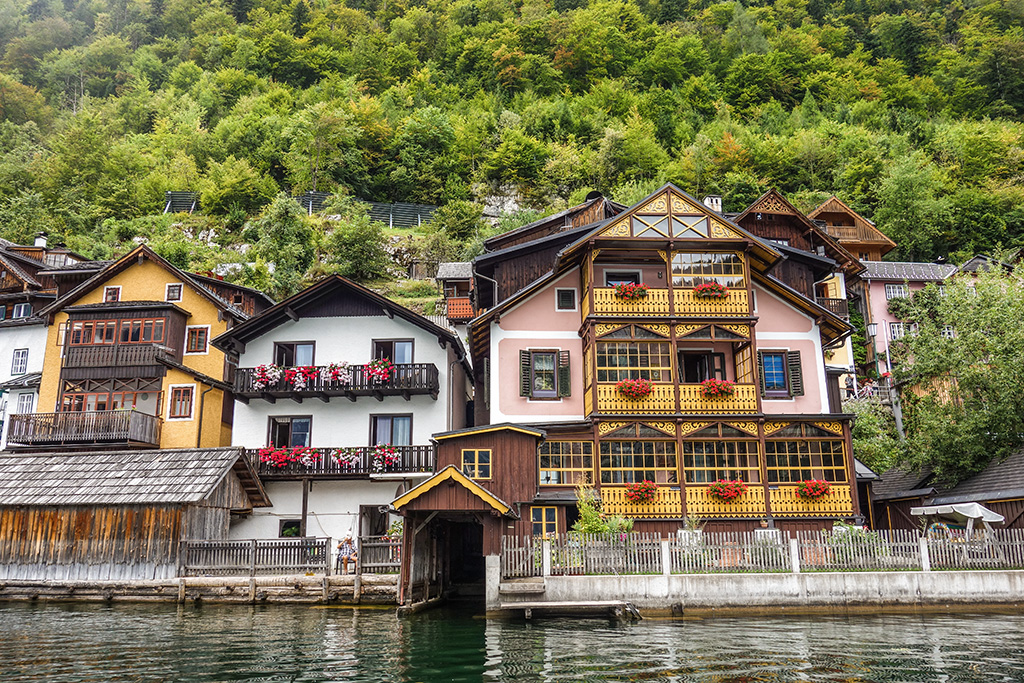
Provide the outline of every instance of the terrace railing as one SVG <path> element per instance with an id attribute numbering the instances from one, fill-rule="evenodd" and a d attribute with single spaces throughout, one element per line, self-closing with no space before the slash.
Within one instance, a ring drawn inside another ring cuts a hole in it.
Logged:
<path id="1" fill-rule="evenodd" d="M 309 477 L 342 479 L 347 478 L 363 478 L 373 474 L 402 473 L 431 473 L 434 469 L 435 458 L 434 447 L 430 445 L 411 445 L 407 446 L 391 446 L 398 454 L 397 462 L 386 464 L 374 458 L 372 447 L 328 448 L 312 448 L 303 452 L 299 461 L 291 462 L 279 467 L 261 457 L 260 450 L 248 450 L 247 454 L 261 477 L 288 479 Z"/>
<path id="2" fill-rule="evenodd" d="M 357 573 L 396 574 L 400 572 L 401 564 L 401 540 L 387 537 L 373 536 L 359 538 L 357 557 Z"/>
<path id="3" fill-rule="evenodd" d="M 501 563 L 502 576 L 507 579 L 535 576 L 742 573 L 860 571 L 917 571 L 983 569 L 1024 569 L 1024 530 L 998 530 L 986 533 L 977 532 L 969 539 L 954 534 L 943 537 L 922 537 L 916 531 L 900 530 L 874 532 L 857 530 L 803 531 L 791 534 L 772 528 L 746 533 L 704 533 L 700 531 L 681 531 L 667 539 L 648 534 L 560 535 L 547 538 L 504 538 Z"/>
<path id="4" fill-rule="evenodd" d="M 325 379 L 321 376 L 322 366 L 316 366 L 314 375 L 298 384 L 285 378 L 284 373 L 276 382 L 262 383 L 255 378 L 256 368 L 239 368 L 235 376 L 235 396 L 246 402 L 252 398 L 261 398 L 272 401 L 278 398 L 303 397 L 307 396 L 327 399 L 331 397 L 345 397 L 353 400 L 361 396 L 403 396 L 408 400 L 411 395 L 429 394 L 436 399 L 440 388 L 438 368 L 432 363 L 412 363 L 408 364 L 395 364 L 388 380 L 377 380 L 367 369 L 366 365 L 348 366 L 349 381 Z"/>
<path id="5" fill-rule="evenodd" d="M 835 315 L 845 318 L 849 317 L 849 307 L 848 300 L 844 299 L 818 297 L 815 302 Z"/>
<path id="6" fill-rule="evenodd" d="M 330 574 L 330 538 L 306 538 L 181 541 L 179 576 L 244 576 L 298 574 Z"/>
<path id="7" fill-rule="evenodd" d="M 101 444 L 158 446 L 160 441 L 161 418 L 133 410 L 113 410 L 109 411 L 90 411 L 16 414 L 11 416 L 8 434 L 8 445 L 13 448 L 21 447 Z"/>

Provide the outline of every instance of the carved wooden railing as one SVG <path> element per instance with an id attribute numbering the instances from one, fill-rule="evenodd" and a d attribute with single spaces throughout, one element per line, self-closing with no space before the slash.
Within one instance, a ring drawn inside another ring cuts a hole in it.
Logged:
<path id="1" fill-rule="evenodd" d="M 648 316 L 669 315 L 670 311 L 669 293 L 667 289 L 650 288 L 644 298 L 636 300 L 624 300 L 616 296 L 615 288 L 594 288 L 594 315 L 634 316 Z"/>
<path id="2" fill-rule="evenodd" d="M 286 379 L 283 371 L 279 381 L 267 384 L 259 383 L 255 377 L 255 368 L 239 368 L 235 377 L 235 394 L 241 398 L 268 397 L 272 398 L 304 395 L 329 397 L 338 396 L 400 395 L 421 394 L 430 394 L 436 398 L 439 388 L 439 374 L 436 365 L 429 363 L 394 364 L 389 378 L 383 381 L 373 378 L 365 365 L 349 366 L 350 380 L 346 381 L 323 379 L 320 373 L 323 366 L 317 366 L 315 376 L 308 378 L 301 387 Z"/>
<path id="3" fill-rule="evenodd" d="M 757 385 L 739 384 L 734 386 L 734 393 L 729 396 L 704 397 L 701 393 L 701 384 L 685 384 L 679 385 L 680 397 L 680 411 L 684 413 L 709 414 L 723 414 L 754 413 L 758 412 L 757 401 Z"/>
<path id="4" fill-rule="evenodd" d="M 853 513 L 852 491 L 850 485 L 839 485 L 833 484 L 829 493 L 818 499 L 809 500 L 797 496 L 797 486 L 781 485 L 770 490 L 770 500 L 773 516 L 802 516 L 813 515 L 836 516 L 849 515 Z"/>
<path id="5" fill-rule="evenodd" d="M 682 494 L 678 488 L 673 489 L 665 485 L 659 485 L 654 501 L 643 503 L 634 503 L 628 500 L 625 487 L 602 486 L 600 492 L 602 508 L 605 513 L 621 515 L 631 518 L 678 518 L 682 516 Z"/>
<path id="6" fill-rule="evenodd" d="M 674 384 L 654 384 L 651 393 L 646 397 L 637 399 L 623 396 L 616 388 L 615 384 L 597 384 L 597 412 L 604 413 L 643 414 L 663 414 L 676 412 Z"/>
<path id="7" fill-rule="evenodd" d="M 280 467 L 264 461 L 259 449 L 248 449 L 247 453 L 261 477 L 290 479 L 309 477 L 334 478 L 360 477 L 364 478 L 372 474 L 405 473 L 431 473 L 434 469 L 435 458 L 433 445 L 409 445 L 405 446 L 390 446 L 397 452 L 398 461 L 392 464 L 375 463 L 373 456 L 373 447 L 325 448 L 312 448 L 302 452 L 302 461 L 289 463 Z"/>
<path id="8" fill-rule="evenodd" d="M 158 417 L 133 410 L 115 410 L 22 414 L 11 415 L 7 442 L 11 447 L 45 445 L 120 444 L 136 443 L 155 446 L 159 444 L 162 419 Z"/>
<path id="9" fill-rule="evenodd" d="M 751 483 L 744 494 L 731 501 L 725 502 L 711 496 L 708 491 L 708 486 L 686 486 L 686 512 L 688 516 L 703 517 L 719 517 L 723 518 L 738 517 L 763 517 L 767 515 L 764 485 Z"/>
<path id="10" fill-rule="evenodd" d="M 677 315 L 716 316 L 750 316 L 750 307 L 748 294 L 745 289 L 731 289 L 724 299 L 704 298 L 697 296 L 692 289 L 675 289 L 674 294 L 674 310 Z"/>
<path id="11" fill-rule="evenodd" d="M 166 353 L 162 347 L 150 344 L 106 344 L 97 345 L 69 346 L 66 350 L 63 363 L 64 367 L 117 367 L 151 365 L 155 365 L 157 356 L 162 353 Z"/>

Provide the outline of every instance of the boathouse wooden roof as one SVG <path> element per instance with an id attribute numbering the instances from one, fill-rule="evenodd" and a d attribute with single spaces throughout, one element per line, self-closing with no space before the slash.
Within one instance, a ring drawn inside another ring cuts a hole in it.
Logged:
<path id="1" fill-rule="evenodd" d="M 188 504 L 200 502 L 216 488 L 230 471 L 235 471 L 253 507 L 266 506 L 269 501 L 247 458 L 239 448 L 205 448 L 201 449 L 182 449 L 0 455 L 0 506 L 44 506 Z"/>

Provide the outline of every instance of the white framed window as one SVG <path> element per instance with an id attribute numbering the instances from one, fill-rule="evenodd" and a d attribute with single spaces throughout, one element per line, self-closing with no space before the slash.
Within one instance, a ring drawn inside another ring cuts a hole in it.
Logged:
<path id="1" fill-rule="evenodd" d="M 956 335 L 954 327 L 951 325 L 944 325 L 941 331 L 942 337 L 948 339 L 955 339 Z"/>
<path id="2" fill-rule="evenodd" d="M 890 300 L 894 298 L 905 298 L 909 296 L 909 287 L 905 284 L 885 284 L 885 295 L 887 300 Z"/>
<path id="3" fill-rule="evenodd" d="M 12 318 L 15 319 L 29 317 L 32 313 L 32 307 L 30 303 L 18 303 L 13 306 Z"/>
<path id="4" fill-rule="evenodd" d="M 195 384 L 180 384 L 178 385 L 169 385 L 168 392 L 167 420 L 193 420 L 194 407 Z"/>
<path id="5" fill-rule="evenodd" d="M 556 311 L 578 311 L 577 298 L 577 291 L 573 288 L 556 288 Z"/>
<path id="6" fill-rule="evenodd" d="M 184 355 L 204 355 L 208 353 L 209 347 L 210 325 L 200 325 L 198 326 L 187 326 L 185 344 Z"/>
<path id="7" fill-rule="evenodd" d="M 183 283 L 167 283 L 165 286 L 165 301 L 170 302 L 177 302 L 182 300 L 183 287 Z"/>
<path id="8" fill-rule="evenodd" d="M 108 286 L 104 288 L 104 303 L 117 302 L 121 300 L 121 286 Z"/>
<path id="9" fill-rule="evenodd" d="M 14 349 L 11 371 L 11 375 L 21 375 L 27 373 L 28 358 L 29 348 Z"/>
<path id="10" fill-rule="evenodd" d="M 916 334 L 918 329 L 917 323 L 889 322 L 890 340 L 898 340 L 903 338 L 908 335 L 912 336 Z"/>
<path id="11" fill-rule="evenodd" d="M 35 397 L 33 393 L 23 393 L 18 396 L 16 411 L 17 414 L 29 414 L 33 412 L 34 402 Z"/>

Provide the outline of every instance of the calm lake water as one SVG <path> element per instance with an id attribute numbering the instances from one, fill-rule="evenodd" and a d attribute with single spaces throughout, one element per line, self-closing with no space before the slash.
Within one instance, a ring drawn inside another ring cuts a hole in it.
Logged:
<path id="1" fill-rule="evenodd" d="M 683 619 L 650 619 L 620 626 L 605 620 L 550 619 L 532 622 L 491 620 L 456 610 L 438 610 L 398 621 L 393 609 L 289 607 L 41 604 L 0 603 L 0 681 L 96 682 L 127 681 L 665 681 L 691 682 L 815 681 L 930 682 L 937 681 L 1024 682 L 1024 615 L 970 614 Z"/>

